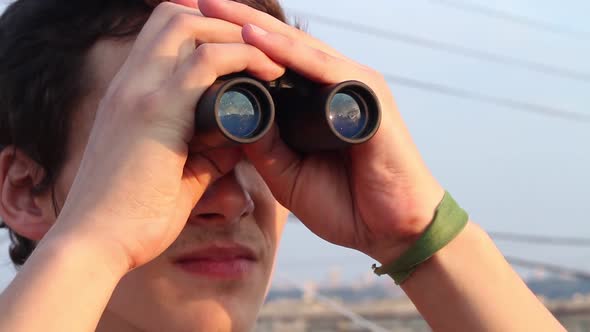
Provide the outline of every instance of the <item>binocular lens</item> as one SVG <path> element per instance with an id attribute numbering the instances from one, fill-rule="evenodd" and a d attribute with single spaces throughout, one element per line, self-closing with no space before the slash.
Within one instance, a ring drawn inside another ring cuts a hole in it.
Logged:
<path id="1" fill-rule="evenodd" d="M 336 93 L 330 102 L 329 117 L 333 127 L 339 134 L 347 138 L 353 139 L 363 134 L 367 126 L 368 120 L 368 111 L 364 104 L 358 97 L 351 93 L 339 92 L 341 93 Z"/>
<path id="2" fill-rule="evenodd" d="M 257 98 L 246 90 L 240 88 L 226 91 L 221 97 L 219 105 L 219 117 L 221 124 L 227 132 L 236 137 L 243 138 L 249 138 L 256 134 L 262 118 L 261 109 Z"/>
<path id="3" fill-rule="evenodd" d="M 251 77 L 244 73 L 237 73 L 219 78 L 205 92 L 199 100 L 195 114 L 195 134 L 202 147 L 218 147 L 236 144 L 250 144 L 256 142 L 270 130 L 273 124 L 277 124 L 282 140 L 291 148 L 299 152 L 304 153 L 342 149 L 351 145 L 365 142 L 373 136 L 378 129 L 381 117 L 379 102 L 371 89 L 361 82 L 352 80 L 328 85 L 315 83 L 293 72 L 289 72 L 279 79 L 271 82 L 262 82 Z"/>

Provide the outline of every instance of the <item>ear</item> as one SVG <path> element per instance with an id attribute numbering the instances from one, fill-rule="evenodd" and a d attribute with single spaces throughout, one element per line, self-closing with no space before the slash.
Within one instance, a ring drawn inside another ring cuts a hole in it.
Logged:
<path id="1" fill-rule="evenodd" d="M 12 146 L 7 146 L 0 151 L 0 215 L 9 228 L 18 234 L 33 241 L 39 241 L 49 230 L 55 219 L 51 197 L 49 193 L 37 194 L 34 189 L 43 179 L 45 175 L 43 168 L 21 151 Z"/>

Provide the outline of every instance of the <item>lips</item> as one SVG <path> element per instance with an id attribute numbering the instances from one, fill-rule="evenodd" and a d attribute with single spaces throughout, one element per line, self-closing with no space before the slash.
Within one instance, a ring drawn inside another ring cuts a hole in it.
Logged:
<path id="1" fill-rule="evenodd" d="M 178 256 L 174 261 L 175 265 L 184 271 L 192 275 L 214 279 L 242 279 L 251 273 L 257 263 L 258 259 L 253 250 L 247 247 L 233 243 L 228 244 L 218 244 L 211 246 L 194 250 Z"/>

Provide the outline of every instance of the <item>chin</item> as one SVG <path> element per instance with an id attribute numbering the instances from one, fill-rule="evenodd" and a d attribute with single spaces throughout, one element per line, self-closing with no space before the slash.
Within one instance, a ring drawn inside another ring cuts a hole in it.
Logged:
<path id="1" fill-rule="evenodd" d="M 227 301 L 214 303 L 203 303 L 202 305 L 196 306 L 189 312 L 184 312 L 190 321 L 190 329 L 181 329 L 181 331 L 214 331 L 223 332 L 227 331 L 238 332 L 248 332 L 253 330 L 256 323 L 256 318 L 260 309 L 259 306 L 250 303 L 238 302 L 234 298 L 231 304 Z"/>
<path id="2" fill-rule="evenodd" d="M 185 321 L 179 320 L 180 321 L 170 322 L 169 326 L 162 330 L 173 332 L 212 331 L 219 332 L 248 332 L 253 330 L 256 322 L 256 314 L 251 315 L 244 313 L 230 313 L 219 308 L 211 307 L 204 307 L 197 312 L 184 317 Z"/>
<path id="3" fill-rule="evenodd" d="M 256 323 L 257 316 L 264 300 L 264 285 L 249 284 L 247 288 L 243 284 L 237 285 L 232 283 L 224 284 L 217 283 L 216 287 L 189 287 L 179 280 L 171 279 L 161 276 L 148 282 L 144 279 L 133 279 L 124 281 L 113 295 L 103 318 L 107 323 L 97 332 L 139 330 L 149 332 L 166 331 L 171 332 L 213 331 L 218 332 L 233 331 L 240 332 L 252 331 Z"/>
<path id="4" fill-rule="evenodd" d="M 210 331 L 221 332 L 241 332 L 252 331 L 255 325 L 258 308 L 244 303 L 232 305 L 213 300 L 201 300 L 197 302 L 183 304 L 177 303 L 177 307 L 173 308 L 168 306 L 141 308 L 141 304 L 138 303 L 136 308 L 124 310 L 120 307 L 110 305 L 105 312 L 98 327 L 96 332 L 139 330 L 149 332 L 157 332 L 161 331 L 176 332 Z"/>

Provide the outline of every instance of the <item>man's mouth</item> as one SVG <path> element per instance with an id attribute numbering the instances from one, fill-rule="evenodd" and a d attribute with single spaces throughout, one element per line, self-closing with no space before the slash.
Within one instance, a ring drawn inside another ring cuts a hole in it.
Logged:
<path id="1" fill-rule="evenodd" d="M 196 249 L 177 256 L 174 260 L 174 264 L 186 272 L 196 275 L 214 279 L 224 279 L 228 280 L 235 279 L 241 279 L 250 274 L 258 260 L 258 258 L 252 249 L 235 243 L 225 243 L 221 244 L 216 244 Z"/>

